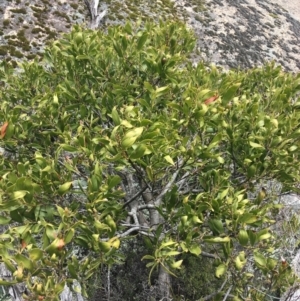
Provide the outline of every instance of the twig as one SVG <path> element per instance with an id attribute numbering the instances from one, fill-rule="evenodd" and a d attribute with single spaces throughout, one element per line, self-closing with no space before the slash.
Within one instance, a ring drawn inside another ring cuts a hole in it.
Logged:
<path id="1" fill-rule="evenodd" d="M 204 301 L 212 299 L 212 298 L 222 291 L 224 287 L 227 282 L 227 279 L 225 279 L 225 280 L 218 291 L 216 292 L 201 298 L 199 301 L 202 300 Z"/>
<path id="2" fill-rule="evenodd" d="M 212 259 L 216 259 L 219 257 L 215 255 L 210 253 L 204 252 L 203 251 L 199 254 L 205 257 L 214 258 Z"/>
<path id="3" fill-rule="evenodd" d="M 122 205 L 122 208 L 124 208 L 132 202 L 141 195 L 142 195 L 144 191 L 148 188 L 146 185 L 145 187 L 133 196 L 133 197 L 128 200 L 125 199 L 127 198 L 123 198 L 127 201 Z"/>
<path id="4" fill-rule="evenodd" d="M 230 291 L 231 291 L 233 286 L 231 285 L 227 291 L 222 301 L 226 301 L 227 298 L 230 293 Z"/>
<path id="5" fill-rule="evenodd" d="M 157 207 L 154 205 L 150 204 L 147 204 L 139 206 L 138 207 L 137 209 L 139 210 L 146 209 L 154 209 Z"/>
<path id="6" fill-rule="evenodd" d="M 165 195 L 170 189 L 171 187 L 174 183 L 175 182 L 178 175 L 183 165 L 184 164 L 179 164 L 179 166 L 177 170 L 173 175 L 171 179 L 167 184 L 165 187 L 156 199 L 154 203 L 157 206 L 159 206 L 162 200 Z M 183 160 L 179 160 L 181 161 Z M 179 162 L 181 163 L 183 162 Z"/>
<path id="7" fill-rule="evenodd" d="M 140 230 L 140 226 L 134 226 L 136 227 L 131 227 L 133 228 L 129 229 L 123 233 L 118 235 L 116 236 L 120 238 L 122 237 L 125 237 L 131 233 L 136 231 Z"/>

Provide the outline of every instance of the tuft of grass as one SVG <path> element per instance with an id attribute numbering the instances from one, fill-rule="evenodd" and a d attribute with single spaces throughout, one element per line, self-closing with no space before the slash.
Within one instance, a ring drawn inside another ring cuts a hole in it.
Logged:
<path id="1" fill-rule="evenodd" d="M 34 12 L 39 13 L 45 12 L 43 11 L 45 10 L 34 6 L 31 6 L 31 8 Z"/>
<path id="2" fill-rule="evenodd" d="M 10 20 L 8 19 L 4 19 L 3 22 L 3 26 L 5 27 L 9 25 L 10 24 Z"/>
<path id="3" fill-rule="evenodd" d="M 68 22 L 71 23 L 71 21 L 68 15 L 65 13 L 59 11 L 55 11 L 53 14 L 60 17 L 64 19 Z"/>
<path id="4" fill-rule="evenodd" d="M 42 29 L 38 27 L 34 28 L 31 30 L 31 33 L 36 34 L 40 33 L 41 31 L 42 33 Z"/>
<path id="5" fill-rule="evenodd" d="M 26 55 L 26 58 L 29 60 L 31 60 L 35 58 L 37 56 L 34 54 L 30 54 Z"/>
<path id="6" fill-rule="evenodd" d="M 8 54 L 9 48 L 8 50 L 8 46 L 0 46 L 0 55 L 4 56 Z"/>
<path id="7" fill-rule="evenodd" d="M 11 12 L 21 14 L 26 14 L 27 13 L 25 8 L 21 8 L 19 9 L 10 9 Z"/>
<path id="8" fill-rule="evenodd" d="M 70 5 L 75 11 L 77 9 L 79 5 L 76 3 L 71 3 Z"/>
<path id="9" fill-rule="evenodd" d="M 23 53 L 19 52 L 21 51 L 15 50 L 15 51 L 13 55 L 15 57 L 20 58 L 20 59 L 24 57 Z"/>
<path id="10" fill-rule="evenodd" d="M 278 15 L 273 13 L 269 13 L 270 16 L 276 19 L 278 18 Z"/>

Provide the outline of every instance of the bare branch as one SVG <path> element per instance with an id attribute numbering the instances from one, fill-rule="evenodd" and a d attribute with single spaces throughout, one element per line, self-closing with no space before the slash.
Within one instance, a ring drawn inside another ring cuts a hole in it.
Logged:
<path id="1" fill-rule="evenodd" d="M 202 251 L 200 255 L 202 255 L 202 256 L 211 258 L 216 259 L 218 258 L 218 256 L 210 253 L 204 252 Z"/>
<path id="2" fill-rule="evenodd" d="M 122 208 L 124 208 L 132 202 L 141 195 L 142 195 L 144 191 L 149 187 L 146 186 L 141 190 L 128 200 L 125 199 L 127 198 L 124 198 L 126 202 L 122 205 Z"/>
<path id="3" fill-rule="evenodd" d="M 129 229 L 123 233 L 116 236 L 118 237 L 119 237 L 119 238 L 128 236 L 130 233 L 140 230 L 140 226 L 134 226 L 136 227 L 131 227 L 133 228 Z"/>
<path id="4" fill-rule="evenodd" d="M 91 19 L 93 15 L 92 12 L 90 4 L 88 0 L 84 0 L 85 3 L 89 11 L 91 17 Z"/>
<path id="5" fill-rule="evenodd" d="M 101 20 L 103 19 L 107 12 L 107 10 L 105 10 L 100 13 L 98 13 L 98 10 L 99 0 L 94 0 L 88 1 L 90 0 L 84 0 L 85 3 L 89 11 L 91 18 L 90 28 L 93 29 L 94 29 L 98 28 Z"/>
<path id="6" fill-rule="evenodd" d="M 132 226 L 137 227 L 135 225 L 124 223 L 125 224 L 121 224 L 121 226 L 126 227 L 134 227 Z M 140 229 L 144 229 L 147 230 L 152 229 L 148 226 L 141 226 L 143 225 L 139 226 Z"/>
<path id="7" fill-rule="evenodd" d="M 202 300 L 204 301 L 212 299 L 212 298 L 222 291 L 224 287 L 227 282 L 227 279 L 225 279 L 225 280 L 218 291 L 216 292 L 201 298 L 199 301 Z"/>
<path id="8" fill-rule="evenodd" d="M 226 301 L 227 298 L 230 293 L 230 291 L 231 291 L 233 286 L 231 285 L 227 291 L 222 301 Z"/>
<path id="9" fill-rule="evenodd" d="M 147 209 L 154 209 L 157 207 L 155 205 L 149 204 L 145 204 L 147 205 L 142 205 L 138 206 L 138 210 Z"/>
<path id="10" fill-rule="evenodd" d="M 178 182 L 176 182 L 176 185 L 180 188 L 178 189 L 179 191 L 184 184 L 185 184 L 188 179 L 188 177 L 190 174 L 190 172 L 186 172 Z"/>
<path id="11" fill-rule="evenodd" d="M 178 168 L 174 174 L 173 175 L 171 179 L 167 184 L 160 194 L 156 199 L 154 203 L 157 206 L 159 206 L 162 200 L 165 195 L 170 189 L 176 180 L 177 177 L 183 165 L 183 164 L 182 160 L 180 160 Z"/>
<path id="12" fill-rule="evenodd" d="M 129 212 L 128 215 L 129 215 L 133 218 L 134 222 L 134 224 L 139 226 L 140 227 L 139 221 L 138 221 L 136 209 L 135 208 Z"/>

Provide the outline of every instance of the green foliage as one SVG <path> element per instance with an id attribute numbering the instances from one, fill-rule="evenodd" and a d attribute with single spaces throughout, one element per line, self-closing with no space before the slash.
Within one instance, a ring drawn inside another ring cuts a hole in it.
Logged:
<path id="1" fill-rule="evenodd" d="M 194 68 L 185 57 L 193 50 L 195 40 L 192 33 L 180 23 L 161 22 L 157 24 L 146 23 L 144 27 L 128 23 L 123 27 L 110 27 L 107 32 L 84 30 L 78 26 L 47 49 L 42 64 L 36 61 L 22 64 L 22 72 L 15 74 L 3 63 L 1 72 L 0 145 L 6 152 L 0 158 L 0 194 L 1 224 L 10 226 L 0 236 L 0 256 L 15 278 L 11 281 L 0 280 L 0 284 L 11 284 L 25 281 L 34 298 L 44 296 L 46 300 L 55 300 L 64 287 L 76 279 L 83 285 L 83 294 L 88 279 L 103 265 L 110 266 L 122 262 L 124 256 L 118 248 L 129 235 L 145 235 L 145 244 L 150 252 L 143 257 L 150 270 L 150 278 L 161 267 L 174 276 L 184 263 L 181 257 L 185 253 L 195 256 L 212 252 L 215 277 L 228 279 L 227 285 L 234 285 L 231 294 L 245 298 L 254 298 L 256 292 L 246 290 L 251 277 L 251 262 L 255 263 L 260 279 L 260 290 L 275 291 L 279 286 L 282 290 L 295 280 L 289 268 L 285 268 L 274 253 L 275 240 L 270 228 L 274 221 L 272 214 L 278 207 L 276 196 L 252 197 L 256 186 L 269 180 L 281 182 L 284 191 L 297 191 L 296 185 L 299 181 L 299 104 L 300 77 L 284 73 L 272 64 L 259 69 L 223 72 L 215 67 L 201 64 Z"/>
<path id="2" fill-rule="evenodd" d="M 206 296 L 215 293 L 222 285 L 224 279 L 219 279 L 215 277 L 214 272 L 213 259 L 209 259 L 204 257 L 196 257 L 187 253 L 183 255 L 183 265 L 182 269 L 178 272 L 177 276 L 174 280 L 172 286 L 173 294 L 177 296 L 174 300 L 181 300 L 179 296 L 184 296 L 186 301 L 189 300 L 199 300 L 202 296 Z"/>

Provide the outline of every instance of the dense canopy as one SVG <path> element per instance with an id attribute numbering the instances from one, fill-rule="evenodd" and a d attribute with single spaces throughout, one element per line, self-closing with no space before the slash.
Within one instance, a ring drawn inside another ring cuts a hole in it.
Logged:
<path id="1" fill-rule="evenodd" d="M 75 26 L 72 32 L 46 49 L 43 62 L 24 62 L 16 74 L 6 64 L 2 64 L 1 74 L 0 107 L 0 222 L 3 226 L 0 236 L 0 255 L 5 266 L 12 274 L 11 279 L 0 279 L 2 285 L 26 282 L 30 300 L 55 300 L 67 284 L 70 288 L 75 279 L 80 283 L 83 296 L 91 278 L 102 265 L 113 267 L 126 261 L 128 256 L 128 241 L 139 240 L 144 247 L 143 263 L 148 266 L 149 282 L 156 285 L 155 298 L 177 296 L 172 287 L 172 277 L 178 276 L 186 257 L 206 257 L 211 268 L 205 271 L 195 267 L 198 273 L 211 273 L 220 280 L 208 296 L 197 291 L 196 298 L 223 300 L 226 295 L 237 300 L 261 300 L 265 296 L 284 291 L 296 278 L 277 253 L 276 234 L 272 230 L 279 208 L 278 197 L 281 193 L 298 190 L 299 174 L 299 104 L 300 76 L 285 73 L 273 64 L 245 71 L 225 71 L 200 63 L 195 67 L 188 59 L 195 42 L 192 32 L 180 23 L 164 22 L 157 24 L 127 24 L 123 27 L 110 27 L 107 32 L 87 30 Z M 266 185 L 272 189 L 263 190 Z M 153 275 L 159 279 L 158 285 Z M 254 284 L 249 290 L 250 281 Z"/>

